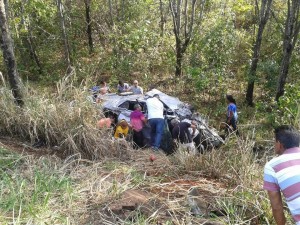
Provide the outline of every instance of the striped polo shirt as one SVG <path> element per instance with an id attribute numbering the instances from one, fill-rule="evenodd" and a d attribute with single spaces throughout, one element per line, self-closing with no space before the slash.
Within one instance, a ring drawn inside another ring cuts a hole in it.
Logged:
<path id="1" fill-rule="evenodd" d="M 288 206 L 295 221 L 297 225 L 300 225 L 300 148 L 296 147 L 294 148 L 286 149 L 283 154 L 271 160 L 265 165 L 264 172 L 264 184 L 263 189 L 270 191 L 281 191 L 285 197 Z"/>

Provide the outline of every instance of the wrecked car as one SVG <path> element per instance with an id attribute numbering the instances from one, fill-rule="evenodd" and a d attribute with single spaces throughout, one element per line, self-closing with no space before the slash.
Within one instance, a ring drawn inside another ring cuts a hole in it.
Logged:
<path id="1" fill-rule="evenodd" d="M 165 117 L 170 127 L 170 121 L 175 118 L 181 120 L 189 121 L 193 120 L 197 121 L 197 127 L 202 136 L 201 140 L 203 144 L 206 148 L 215 148 L 219 146 L 224 143 L 222 138 L 220 137 L 215 129 L 208 126 L 208 122 L 202 115 L 198 113 L 194 113 L 190 105 L 179 100 L 178 98 L 170 96 L 156 89 L 151 89 L 153 90 L 147 92 L 143 95 L 134 95 L 130 93 L 115 94 L 108 94 L 101 96 L 101 103 L 102 109 L 106 117 L 113 116 L 117 122 L 124 118 L 128 122 L 130 122 L 130 114 L 134 109 L 134 105 L 138 103 L 142 106 L 142 111 L 147 117 L 147 107 L 146 102 L 147 98 L 151 97 L 155 94 L 159 94 L 160 99 L 164 106 L 164 113 Z"/>

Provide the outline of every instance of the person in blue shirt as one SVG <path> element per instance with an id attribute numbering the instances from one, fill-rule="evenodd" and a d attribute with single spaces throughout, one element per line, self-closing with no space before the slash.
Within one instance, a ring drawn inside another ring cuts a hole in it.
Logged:
<path id="1" fill-rule="evenodd" d="M 228 104 L 227 108 L 227 112 L 226 117 L 227 115 L 226 123 L 229 127 L 231 126 L 233 130 L 234 132 L 235 130 L 237 135 L 238 134 L 237 127 L 237 121 L 238 117 L 237 110 L 236 102 L 232 95 L 226 95 L 226 99 Z"/>

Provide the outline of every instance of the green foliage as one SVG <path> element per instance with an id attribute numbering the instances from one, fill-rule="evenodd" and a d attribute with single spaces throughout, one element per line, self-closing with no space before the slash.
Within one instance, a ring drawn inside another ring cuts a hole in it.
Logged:
<path id="1" fill-rule="evenodd" d="M 300 88 L 299 90 L 300 84 L 298 83 L 294 83 L 296 84 L 287 84 L 285 89 L 285 93 L 279 100 L 280 117 L 278 119 L 279 122 L 283 124 L 291 124 L 296 126 L 299 127 L 300 123 L 299 124 L 300 114 Z"/>
<path id="2" fill-rule="evenodd" d="M 261 100 L 256 102 L 255 106 L 257 114 L 257 117 L 260 118 L 260 123 L 267 126 L 272 128 L 274 126 L 278 125 L 277 117 L 279 110 L 278 112 L 278 107 L 276 104 L 273 96 L 265 96 L 265 98 Z"/>
<path id="3" fill-rule="evenodd" d="M 232 10 L 235 16 L 235 26 L 237 27 L 241 27 L 244 29 L 249 29 L 250 27 L 255 21 L 253 16 L 254 12 L 254 4 L 252 1 L 244 0 L 236 0 L 238 1 L 233 1 L 232 6 Z"/>
<path id="4" fill-rule="evenodd" d="M 132 72 L 138 72 L 144 81 L 151 81 L 159 74 L 168 77 L 173 73 L 175 63 L 173 26 L 168 1 L 162 0 L 162 12 L 158 2 L 152 0 L 140 1 L 111 1 L 111 9 L 108 1 L 101 0 L 100 2 L 91 1 L 92 35 L 95 49 L 93 54 L 89 55 L 86 31 L 85 10 L 85 4 L 81 1 L 72 4 L 64 3 L 66 26 L 72 55 L 79 82 L 86 77 L 98 78 L 104 74 L 108 81 L 112 75 L 112 80 L 130 80 Z M 215 0 L 206 2 L 202 17 L 195 17 L 195 30 L 191 44 L 184 56 L 184 69 L 186 77 L 192 77 L 197 91 L 204 92 L 214 95 L 221 89 L 221 93 L 225 93 L 228 80 L 245 81 L 245 76 L 251 55 L 252 46 L 255 36 L 257 18 L 254 2 L 246 0 L 228 1 Z M 31 81 L 42 81 L 43 85 L 53 84 L 65 75 L 66 67 L 64 60 L 64 50 L 59 19 L 55 2 L 38 0 L 30 1 L 13 0 L 10 4 L 10 23 L 15 45 L 19 71 L 22 77 Z M 282 23 L 284 23 L 286 4 L 276 2 L 273 9 L 276 14 L 276 21 L 272 18 L 267 25 L 262 44 L 261 63 L 259 63 L 258 82 L 268 92 L 274 92 L 274 75 L 277 69 L 281 51 L 281 33 Z M 42 74 L 26 44 L 27 38 L 30 38 L 42 68 Z M 295 53 L 290 74 L 296 79 L 295 75 L 298 70 L 299 55 Z M 161 36 L 161 17 L 163 15 L 164 36 Z"/>
<path id="5" fill-rule="evenodd" d="M 218 20 L 216 15 L 211 15 L 211 20 L 209 23 L 210 26 L 205 28 L 201 36 L 195 35 L 194 41 L 190 49 L 190 53 L 189 64 L 191 65 L 186 68 L 187 75 L 191 76 L 198 91 L 203 92 L 207 91 L 213 95 L 223 95 L 226 91 L 225 83 L 228 78 L 232 78 L 233 75 L 231 69 L 235 61 L 235 53 L 238 49 L 237 41 L 238 35 L 233 26 L 232 22 L 228 22 L 227 20 Z"/>
<path id="6" fill-rule="evenodd" d="M 278 63 L 272 60 L 265 60 L 267 61 L 263 61 L 259 64 L 258 71 L 257 71 L 259 75 L 257 76 L 261 78 L 259 80 L 258 78 L 258 83 L 264 83 L 264 88 L 274 94 L 277 87 L 277 80 L 275 75 L 278 74 L 279 74 L 279 67 Z"/>

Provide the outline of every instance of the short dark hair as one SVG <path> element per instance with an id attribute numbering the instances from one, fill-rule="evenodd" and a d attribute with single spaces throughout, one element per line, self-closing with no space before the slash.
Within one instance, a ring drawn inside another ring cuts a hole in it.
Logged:
<path id="1" fill-rule="evenodd" d="M 232 95 L 226 95 L 226 99 L 231 103 L 234 103 L 236 106 L 236 101 L 233 97 Z"/>
<path id="2" fill-rule="evenodd" d="M 275 134 L 275 140 L 280 142 L 286 150 L 287 149 L 295 147 L 299 147 L 300 140 L 300 136 L 298 130 L 292 126 L 290 125 L 283 125 L 276 127 L 274 132 Z"/>

